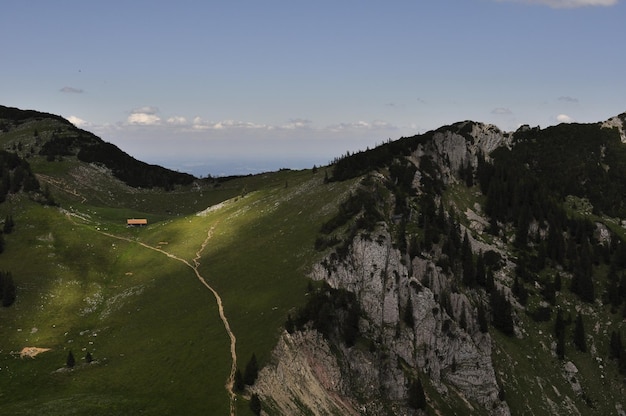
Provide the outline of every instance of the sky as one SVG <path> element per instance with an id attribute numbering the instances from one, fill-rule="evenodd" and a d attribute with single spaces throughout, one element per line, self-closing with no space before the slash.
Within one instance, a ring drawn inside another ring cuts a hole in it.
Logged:
<path id="1" fill-rule="evenodd" d="M 626 111 L 626 0 L 492 0 L 330 1 L 268 0 L 196 1 L 180 0 L 34 1 L 4 2 L 0 16 L 0 104 L 58 114 L 141 160 L 199 176 L 218 176 L 327 165 L 336 157 L 463 120 L 491 123 L 508 132 L 524 124 L 544 127 L 564 122 L 599 122 Z"/>

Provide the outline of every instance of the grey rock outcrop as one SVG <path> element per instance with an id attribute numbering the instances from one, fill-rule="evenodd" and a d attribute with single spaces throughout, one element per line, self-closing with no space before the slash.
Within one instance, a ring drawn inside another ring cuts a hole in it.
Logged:
<path id="1" fill-rule="evenodd" d="M 501 146 L 510 146 L 514 134 L 503 132 L 494 125 L 466 121 L 456 125 L 456 129 L 450 127 L 436 131 L 433 135 L 433 139 L 424 145 L 420 145 L 413 156 L 419 157 L 426 155 L 431 157 L 435 163 L 441 170 L 444 182 L 449 183 L 454 180 L 455 173 L 465 164 L 476 167 L 479 153 L 487 157 L 492 151 Z"/>
<path id="2" fill-rule="evenodd" d="M 312 278 L 326 280 L 331 286 L 348 290 L 356 294 L 363 309 L 364 320 L 361 331 L 368 339 L 377 339 L 384 348 L 386 357 L 381 361 L 380 354 L 373 353 L 369 360 L 351 361 L 351 368 L 358 368 L 359 374 L 373 374 L 366 367 L 378 364 L 377 378 L 369 380 L 365 384 L 379 385 L 390 400 L 402 402 L 407 398 L 406 386 L 409 382 L 407 376 L 411 371 L 399 371 L 396 362 L 400 362 L 413 371 L 426 374 L 440 394 L 449 394 L 449 387 L 497 414 L 508 414 L 508 407 L 498 399 L 498 385 L 491 360 L 491 336 L 479 332 L 475 311 L 467 297 L 459 293 L 450 293 L 449 280 L 432 261 L 415 258 L 409 269 L 405 265 L 406 261 L 398 250 L 393 248 L 388 230 L 382 228 L 376 240 L 356 238 L 346 259 L 331 266 L 319 264 L 313 271 Z M 409 302 L 412 310 L 414 324 L 412 328 L 403 322 L 402 314 L 406 312 Z M 437 300 L 442 296 L 450 296 L 451 311 L 446 311 Z M 458 324 L 463 314 L 465 318 L 465 330 Z"/>
<path id="3" fill-rule="evenodd" d="M 285 415 L 295 415 L 305 413 L 304 409 L 308 409 L 315 414 L 331 414 L 354 415 L 360 414 L 355 403 L 349 397 L 344 380 L 336 357 L 331 350 L 331 346 L 317 331 L 298 331 L 292 334 L 284 332 L 273 352 L 272 361 L 260 371 L 259 376 L 252 390 L 261 396 L 277 411 Z"/>
<path id="4" fill-rule="evenodd" d="M 374 239 L 356 236 L 346 257 L 341 261 L 332 261 L 328 258 L 315 266 L 311 274 L 313 279 L 326 281 L 330 286 L 347 290 L 355 294 L 362 308 L 362 318 L 359 325 L 362 338 L 372 340 L 369 348 L 347 347 L 343 344 L 329 345 L 328 341 L 314 331 L 284 333 L 275 351 L 273 362 L 262 371 L 254 390 L 284 414 L 301 414 L 292 406 L 304 406 L 314 414 L 355 414 L 370 415 L 393 414 L 415 414 L 408 404 L 408 389 L 411 380 L 423 375 L 440 395 L 458 395 L 467 403 L 468 409 L 478 405 L 494 415 L 510 415 L 507 404 L 498 398 L 499 388 L 491 358 L 491 337 L 478 330 L 475 308 L 465 294 L 450 292 L 449 278 L 430 260 L 417 258 L 406 266 L 407 260 L 392 246 L 390 232 L 382 225 Z M 442 295 L 450 298 L 450 310 L 443 308 L 438 300 Z M 413 326 L 405 323 L 407 307 L 413 310 Z M 465 319 L 464 328 L 458 323 Z"/>
<path id="5" fill-rule="evenodd" d="M 293 406 L 303 407 L 313 414 L 350 414 L 354 412 L 364 415 L 415 414 L 415 410 L 409 407 L 409 387 L 416 378 L 424 378 L 439 396 L 460 397 L 470 410 L 477 406 L 494 415 L 510 415 L 508 405 L 499 398 L 500 389 L 491 357 L 492 343 L 490 335 L 479 330 L 476 305 L 484 301 L 478 291 L 461 293 L 456 290 L 453 277 L 443 272 L 434 259 L 419 256 L 411 259 L 394 246 L 389 224 L 380 221 L 374 231 L 353 237 L 345 256 L 330 255 L 314 266 L 311 273 L 311 279 L 327 282 L 331 287 L 348 291 L 355 295 L 361 309 L 359 332 L 366 345 L 349 347 L 340 342 L 330 342 L 312 330 L 303 333 L 283 334 L 274 354 L 274 361 L 261 372 L 259 380 L 253 389 L 285 414 L 299 414 Z M 470 122 L 465 122 L 434 132 L 432 140 L 419 146 L 408 158 L 418 166 L 423 155 L 429 157 L 437 168 L 434 174 L 445 183 L 456 182 L 459 168 L 468 165 L 477 166 L 479 154 L 486 156 L 497 147 L 511 144 L 512 135 L 501 131 L 494 126 Z M 412 184 L 419 193 L 422 172 L 419 166 Z M 472 249 L 484 250 L 483 243 L 471 238 Z M 382 183 L 386 179 L 379 173 L 373 175 Z M 481 216 L 475 212 L 472 218 L 476 222 Z"/>

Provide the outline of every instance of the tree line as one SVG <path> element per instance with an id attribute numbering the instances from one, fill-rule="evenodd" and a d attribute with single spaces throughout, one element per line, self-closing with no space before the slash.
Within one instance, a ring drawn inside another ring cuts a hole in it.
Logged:
<path id="1" fill-rule="evenodd" d="M 79 160 L 88 163 L 96 163 L 104 165 L 112 171 L 113 175 L 130 186 L 146 188 L 160 187 L 169 190 L 178 185 L 188 185 L 196 179 L 193 175 L 170 170 L 157 165 L 152 165 L 135 159 L 112 144 L 105 142 L 93 134 L 78 130 L 79 131 L 60 134 L 54 133 L 51 139 L 43 144 L 39 153 L 51 161 L 58 157 L 75 155 Z"/>

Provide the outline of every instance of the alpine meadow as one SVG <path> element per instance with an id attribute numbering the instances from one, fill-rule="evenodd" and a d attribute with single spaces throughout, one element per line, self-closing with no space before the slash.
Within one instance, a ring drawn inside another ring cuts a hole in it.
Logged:
<path id="1" fill-rule="evenodd" d="M 462 121 L 421 134 L 388 141 L 372 149 L 338 156 L 330 165 L 249 175 L 201 178 L 138 161 L 114 145 L 56 115 L 0 105 L 0 415 L 564 415 L 626 415 L 626 125 L 626 113 L 593 124 L 568 123 L 545 128 L 522 126 L 512 133 L 476 121 Z"/>

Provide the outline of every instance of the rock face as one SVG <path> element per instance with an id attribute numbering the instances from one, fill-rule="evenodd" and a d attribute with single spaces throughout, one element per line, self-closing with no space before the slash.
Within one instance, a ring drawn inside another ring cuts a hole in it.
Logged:
<path id="1" fill-rule="evenodd" d="M 366 359 L 346 357 L 350 362 L 350 367 L 360 381 L 356 387 L 361 395 L 375 399 L 379 390 L 383 390 L 387 398 L 400 406 L 407 398 L 407 388 L 411 372 L 397 365 L 398 362 L 419 374 L 426 374 L 440 394 L 450 394 L 450 387 L 496 414 L 508 414 L 508 407 L 498 399 L 498 386 L 491 360 L 491 340 L 489 335 L 479 332 L 475 313 L 465 295 L 450 293 L 449 280 L 430 260 L 415 258 L 409 269 L 405 266 L 400 252 L 392 247 L 390 234 L 382 228 L 376 240 L 358 238 L 354 240 L 350 253 L 343 262 L 324 267 L 320 265 L 314 269 L 312 278 L 326 280 L 331 286 L 348 290 L 356 294 L 363 309 L 364 319 L 360 330 L 367 338 L 377 340 L 384 355 L 373 351 Z M 452 317 L 442 308 L 436 299 L 444 295 L 444 291 L 450 296 Z M 404 314 L 412 309 L 413 326 L 408 325 Z M 461 315 L 465 315 L 466 330 L 458 325 Z M 378 388 L 368 389 L 372 385 Z"/>
<path id="2" fill-rule="evenodd" d="M 334 235 L 325 237 L 338 247 L 311 269 L 310 278 L 354 295 L 360 308 L 357 342 L 352 345 L 334 333 L 323 336 L 313 329 L 312 319 L 304 330 L 283 334 L 269 366 L 263 369 L 252 391 L 260 395 L 269 408 L 280 414 L 423 415 L 415 398 L 417 387 L 423 384 L 427 406 L 436 413 L 511 415 L 504 393 L 507 387 L 518 393 L 506 370 L 513 371 L 515 364 L 503 365 L 502 345 L 494 344 L 486 328 L 485 305 L 489 305 L 492 320 L 511 314 L 506 334 L 547 351 L 553 336 L 539 333 L 530 335 L 524 326 L 531 312 L 514 292 L 520 260 L 511 248 L 517 237 L 514 223 L 494 224 L 501 232 L 487 231 L 493 225 L 484 214 L 480 193 L 467 184 L 464 172 L 478 172 L 496 148 L 513 146 L 513 134 L 501 132 L 494 126 L 465 121 L 431 132 L 401 156 L 414 165 L 402 172 L 403 163 L 381 168 L 362 181 L 362 191 L 375 194 L 378 199 L 362 199 L 360 215 L 350 223 Z M 586 397 L 585 387 L 573 362 L 567 362 L 561 374 L 573 399 L 553 386 L 554 396 L 523 400 L 542 400 L 543 405 L 536 408 L 551 414 L 585 414 L 578 409 L 580 397 Z M 463 259 L 451 257 L 450 245 L 459 253 L 465 249 L 473 256 L 487 252 L 494 267 L 489 290 L 465 280 Z M 610 245 L 611 227 L 596 221 L 593 238 L 601 244 Z M 604 122 L 603 127 L 616 128 L 625 142 L 626 113 Z M 550 237 L 538 221 L 528 221 L 528 232 L 544 240 Z M 447 231 L 431 241 L 425 232 L 446 222 Z M 505 312 L 495 307 L 497 296 L 502 296 L 509 305 Z M 532 290 L 538 295 L 544 288 L 536 279 Z M 548 382 L 537 375 L 536 382 L 541 391 Z M 458 226 L 459 238 L 452 244 L 452 231 Z M 366 218 L 368 202 L 376 213 Z M 621 404 L 616 400 L 616 412 L 624 414 Z M 559 264 L 554 268 L 569 279 Z M 497 359 L 498 373 L 494 369 L 494 355 Z M 534 348 L 524 358 L 531 360 Z M 447 221 L 456 217 L 463 221 Z M 511 405 L 519 404 L 512 397 Z M 448 194 L 437 193 L 444 188 Z M 539 305 L 549 305 L 543 299 Z"/>
<path id="3" fill-rule="evenodd" d="M 456 292 L 452 276 L 446 275 L 433 259 L 418 256 L 412 260 L 394 246 L 389 223 L 380 222 L 373 232 L 355 235 L 346 254 L 340 258 L 333 253 L 312 268 L 311 279 L 327 282 L 331 287 L 354 293 L 361 308 L 359 331 L 363 345 L 348 347 L 340 342 L 330 342 L 314 331 L 284 333 L 274 352 L 274 361 L 262 371 L 253 390 L 282 414 L 347 414 L 378 415 L 415 414 L 416 410 L 409 406 L 410 387 L 417 378 L 427 381 L 439 396 L 461 399 L 470 411 L 477 406 L 494 415 L 510 415 L 509 407 L 499 397 L 500 390 L 491 358 L 492 344 L 490 335 L 479 330 L 477 311 L 465 294 Z M 433 140 L 419 146 L 409 158 L 417 164 L 422 156 L 428 156 L 437 166 L 438 179 L 446 183 L 453 182 L 460 167 L 470 164 L 476 166 L 479 153 L 488 156 L 496 147 L 509 144 L 510 137 L 494 126 L 465 122 L 434 133 Z M 421 172 L 418 168 L 412 185 L 419 190 Z"/>
<path id="4" fill-rule="evenodd" d="M 626 122 L 626 113 L 611 118 L 602 123 L 602 127 L 607 128 L 616 128 L 619 132 L 622 143 L 626 143 L 626 130 L 624 126 Z"/>
<path id="5" fill-rule="evenodd" d="M 512 143 L 513 134 L 503 132 L 493 125 L 465 121 L 434 133 L 433 139 L 424 146 L 420 145 L 415 156 L 429 155 L 442 172 L 444 182 L 448 183 L 453 180 L 454 174 L 465 164 L 469 164 L 474 167 L 477 165 L 478 156 L 480 152 L 487 157 L 492 151 L 501 146 L 508 146 Z"/>
<path id="6" fill-rule="evenodd" d="M 261 370 L 259 377 L 254 386 L 254 392 L 260 395 L 276 410 L 281 414 L 288 415 L 295 415 L 304 413 L 306 408 L 317 414 L 327 414 L 356 415 L 360 414 L 355 405 L 349 398 L 349 394 L 336 357 L 332 352 L 329 344 L 317 331 L 298 331 L 292 334 L 284 333 L 281 337 L 278 344 L 274 350 L 272 362 Z"/>
<path id="7" fill-rule="evenodd" d="M 491 337 L 479 331 L 474 311 L 465 295 L 450 293 L 449 280 L 431 261 L 417 258 L 407 267 L 400 252 L 393 248 L 388 230 L 383 226 L 375 239 L 356 237 L 345 260 L 332 262 L 329 258 L 316 265 L 312 273 L 312 279 L 327 281 L 332 287 L 345 289 L 356 294 L 362 308 L 360 331 L 363 338 L 371 340 L 370 348 L 347 347 L 340 343 L 331 345 L 315 331 L 297 332 L 283 335 L 274 353 L 275 361 L 262 371 L 253 391 L 266 398 L 283 414 L 302 414 L 302 405 L 314 414 L 412 414 L 413 410 L 407 404 L 410 380 L 421 376 L 428 379 L 439 395 L 458 395 L 468 402 L 468 408 L 477 405 L 496 415 L 510 415 L 507 405 L 498 398 L 499 389 L 491 359 Z M 452 317 L 436 301 L 445 291 L 450 298 Z M 412 310 L 413 326 L 407 324 L 406 310 Z M 465 316 L 466 330 L 457 325 L 461 315 Z"/>

